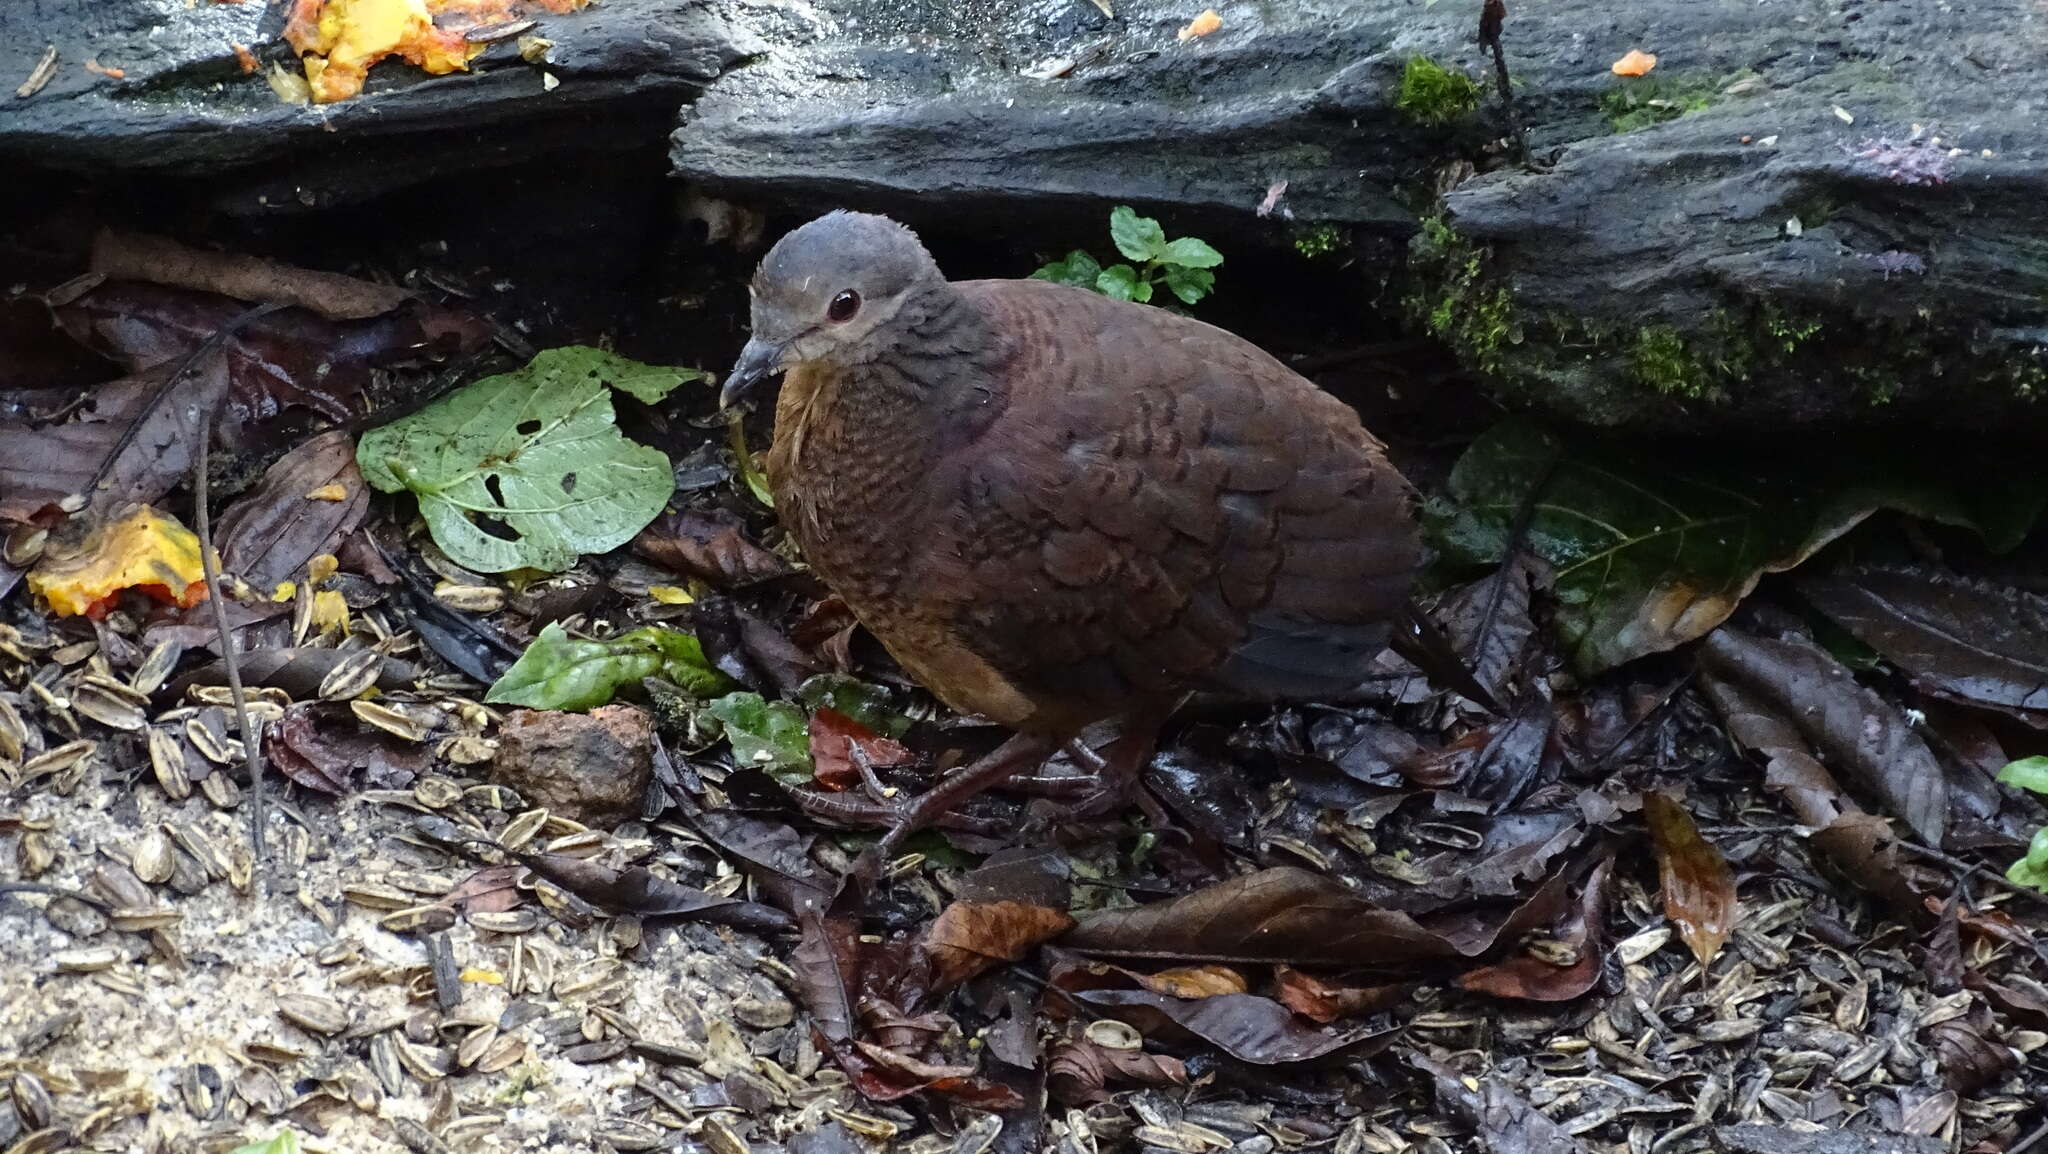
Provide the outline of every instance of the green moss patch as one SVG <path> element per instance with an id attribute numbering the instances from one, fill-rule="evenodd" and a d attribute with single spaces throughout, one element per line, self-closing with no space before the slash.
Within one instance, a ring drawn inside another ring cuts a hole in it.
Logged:
<path id="1" fill-rule="evenodd" d="M 1423 126 L 1442 127 L 1469 114 L 1477 108 L 1482 92 L 1480 85 L 1462 72 L 1447 69 L 1424 56 L 1410 57 L 1405 67 L 1395 106 Z"/>

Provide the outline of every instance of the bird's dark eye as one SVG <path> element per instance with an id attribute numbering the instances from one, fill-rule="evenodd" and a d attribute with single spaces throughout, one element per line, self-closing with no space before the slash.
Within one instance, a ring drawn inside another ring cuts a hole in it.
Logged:
<path id="1" fill-rule="evenodd" d="M 845 322 L 854 316 L 860 305 L 861 299 L 857 291 L 845 290 L 836 295 L 829 304 L 827 314 L 829 320 L 836 323 Z"/>

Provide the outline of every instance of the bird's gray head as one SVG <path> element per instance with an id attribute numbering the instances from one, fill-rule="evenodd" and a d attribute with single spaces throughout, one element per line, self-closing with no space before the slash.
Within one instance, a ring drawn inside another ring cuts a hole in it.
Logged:
<path id="1" fill-rule="evenodd" d="M 721 402 L 728 405 L 758 382 L 801 362 L 853 365 L 872 360 L 891 344 L 891 326 L 920 292 L 945 281 L 942 274 L 913 231 L 883 216 L 835 210 L 787 234 L 769 250 L 751 284 L 751 337 L 721 392 Z"/>

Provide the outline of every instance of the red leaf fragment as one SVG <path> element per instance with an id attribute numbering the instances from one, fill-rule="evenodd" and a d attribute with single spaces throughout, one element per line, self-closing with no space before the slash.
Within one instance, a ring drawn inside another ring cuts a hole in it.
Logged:
<path id="1" fill-rule="evenodd" d="M 864 758 L 870 768 L 879 769 L 905 764 L 913 760 L 915 755 L 899 742 L 881 735 L 854 719 L 827 706 L 814 711 L 809 724 L 810 747 L 817 782 L 829 789 L 842 790 L 858 786 L 863 778 L 856 757 Z"/>

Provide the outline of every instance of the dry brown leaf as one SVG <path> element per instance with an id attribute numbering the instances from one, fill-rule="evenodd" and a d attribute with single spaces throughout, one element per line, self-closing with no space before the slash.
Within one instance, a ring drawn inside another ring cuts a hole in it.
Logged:
<path id="1" fill-rule="evenodd" d="M 1141 976 L 1141 980 L 1148 988 L 1177 997 L 1198 998 L 1229 994 L 1240 994 L 1248 992 L 1249 984 L 1239 972 L 1229 967 L 1213 965 L 1177 967 Z"/>
<path id="2" fill-rule="evenodd" d="M 1678 801 L 1660 792 L 1643 793 L 1644 814 L 1658 859 L 1664 910 L 1704 970 L 1725 943 L 1739 915 L 1734 874 L 1722 854 L 1700 835 L 1691 816 Z"/>
<path id="3" fill-rule="evenodd" d="M 1012 901 L 986 903 L 956 902 L 946 908 L 926 931 L 923 948 L 933 961 L 935 989 L 948 989 L 1001 962 L 1014 961 L 1039 944 L 1068 930 L 1074 923 L 1066 911 Z"/>

